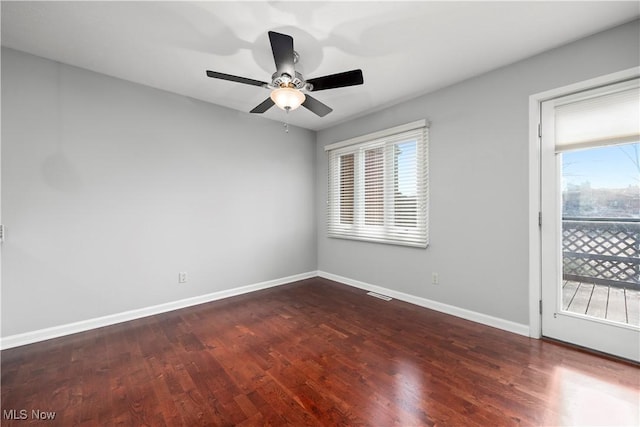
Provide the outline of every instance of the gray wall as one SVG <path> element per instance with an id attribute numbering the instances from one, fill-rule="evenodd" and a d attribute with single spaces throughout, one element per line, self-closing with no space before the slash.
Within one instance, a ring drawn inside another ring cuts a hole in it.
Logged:
<path id="1" fill-rule="evenodd" d="M 319 132 L 317 150 L 318 270 L 327 272 L 519 323 L 528 325 L 528 99 L 532 94 L 639 65 L 639 24 L 635 21 L 438 91 Z M 430 245 L 427 250 L 326 238 L 327 158 L 323 148 L 327 144 L 416 120 L 427 117 L 432 123 L 430 134 Z M 431 285 L 431 272 L 439 272 L 441 285 Z"/>
<path id="2" fill-rule="evenodd" d="M 8 49 L 2 49 L 2 217 L 8 231 L 2 250 L 2 337 L 159 304 L 315 270 L 317 261 L 315 202 L 315 133 L 293 127 L 285 135 L 282 124 L 127 82 Z M 181 270 L 190 273 L 187 284 L 177 284 L 177 275 Z"/>
<path id="3" fill-rule="evenodd" d="M 285 135 L 281 124 L 6 49 L 2 49 L 2 220 L 9 230 L 2 248 L 2 337 L 132 310 L 319 269 L 324 271 L 523 324 L 528 324 L 528 98 L 531 94 L 639 65 L 638 21 L 317 133 L 295 128 Z M 326 144 L 423 118 L 432 120 L 430 143 L 430 246 L 425 250 L 326 238 Z M 188 271 L 189 283 L 177 285 L 177 272 Z M 432 271 L 440 273 L 440 286 L 430 285 Z"/>

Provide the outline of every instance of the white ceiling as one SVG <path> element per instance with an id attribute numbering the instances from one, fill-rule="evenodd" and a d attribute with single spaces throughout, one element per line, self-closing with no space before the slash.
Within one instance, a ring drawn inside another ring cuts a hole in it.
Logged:
<path id="1" fill-rule="evenodd" d="M 431 91 L 632 20 L 640 16 L 640 1 L 537 2 L 517 1 L 505 2 L 284 2 L 164 2 L 160 1 L 120 2 L 73 1 L 69 2 L 12 2 L 2 1 L 2 45 L 65 63 L 242 111 L 248 111 L 268 97 L 269 92 L 262 88 L 208 78 L 205 69 L 267 81 L 275 70 L 267 34 L 271 30 L 291 35 L 300 58 L 297 68 L 307 79 L 358 68 L 363 70 L 365 85 L 317 92 L 313 96 L 335 109 L 323 119 L 302 108 L 289 113 L 289 123 L 310 129 L 317 130 Z M 283 122 L 286 113 L 274 107 L 262 116 Z"/>

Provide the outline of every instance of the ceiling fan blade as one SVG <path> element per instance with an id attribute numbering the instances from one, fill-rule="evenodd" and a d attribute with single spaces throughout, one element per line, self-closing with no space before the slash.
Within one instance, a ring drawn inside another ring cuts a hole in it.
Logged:
<path id="1" fill-rule="evenodd" d="M 236 82 L 256 86 L 267 87 L 268 83 L 248 78 L 222 73 L 207 70 L 206 73 L 208 77 L 214 78 Z"/>
<path id="2" fill-rule="evenodd" d="M 337 88 L 358 85 L 363 84 L 363 75 L 361 69 L 344 72 L 306 80 L 313 86 L 311 90 L 316 91 Z"/>
<path id="3" fill-rule="evenodd" d="M 305 100 L 302 104 L 303 106 L 317 115 L 323 117 L 333 111 L 330 107 L 321 102 L 307 94 Z"/>
<path id="4" fill-rule="evenodd" d="M 250 113 L 260 113 L 260 114 L 265 112 L 275 104 L 273 100 L 271 98 L 267 98 L 267 99 L 250 111 Z"/>
<path id="5" fill-rule="evenodd" d="M 291 36 L 271 31 L 268 33 L 278 74 L 282 74 L 285 73 L 292 77 L 295 77 L 293 39 Z"/>

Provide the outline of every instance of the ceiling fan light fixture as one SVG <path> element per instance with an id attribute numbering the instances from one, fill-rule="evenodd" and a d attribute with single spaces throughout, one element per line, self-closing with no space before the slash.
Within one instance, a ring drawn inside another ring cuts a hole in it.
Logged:
<path id="1" fill-rule="evenodd" d="M 294 88 L 288 87 L 280 87 L 272 91 L 270 97 L 277 106 L 283 110 L 287 111 L 294 110 L 300 106 L 304 102 L 306 98 L 304 94 L 299 90 Z"/>

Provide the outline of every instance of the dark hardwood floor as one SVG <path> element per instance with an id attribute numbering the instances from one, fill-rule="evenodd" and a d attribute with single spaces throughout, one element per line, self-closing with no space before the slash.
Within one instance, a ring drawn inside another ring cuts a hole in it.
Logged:
<path id="1" fill-rule="evenodd" d="M 550 342 L 530 339 L 394 300 L 387 302 L 366 295 L 365 291 L 317 278 L 57 339 L 2 351 L 2 425 L 53 425 L 194 426 L 198 425 L 261 426 L 396 426 L 626 425 L 640 425 L 640 368 L 632 364 L 609 359 Z M 37 410 L 43 416 L 55 411 L 54 420 L 36 420 Z"/>

